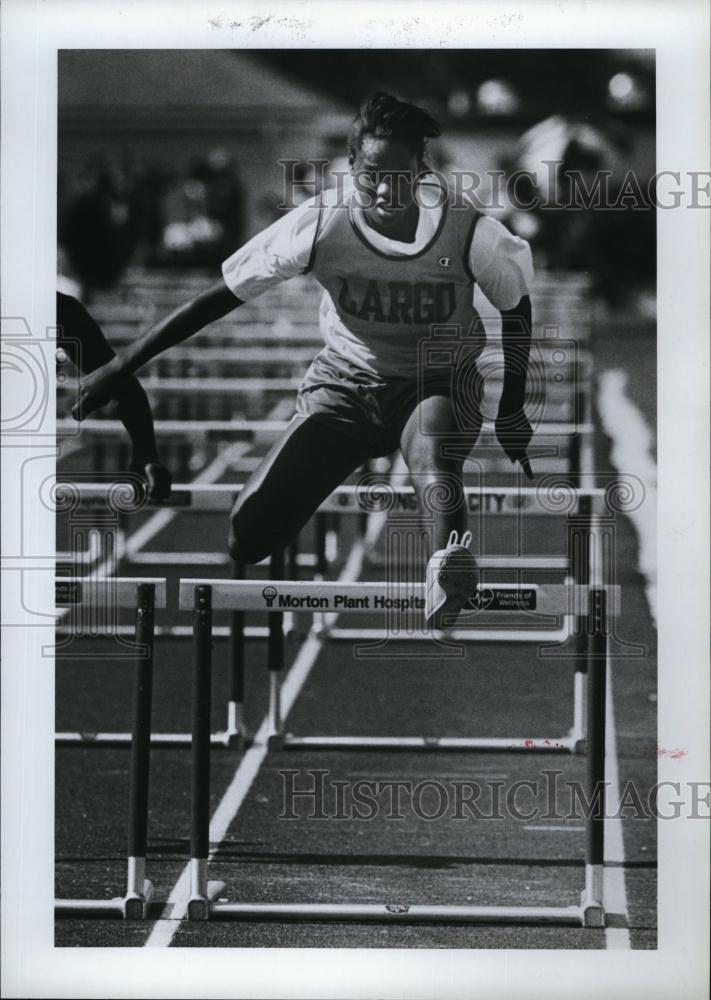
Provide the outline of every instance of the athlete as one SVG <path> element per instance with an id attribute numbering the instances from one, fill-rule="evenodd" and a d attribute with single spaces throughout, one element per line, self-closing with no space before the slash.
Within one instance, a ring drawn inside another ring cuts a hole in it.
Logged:
<path id="1" fill-rule="evenodd" d="M 150 405 L 144 390 L 134 375 L 127 371 L 124 375 L 113 380 L 110 399 L 115 401 L 117 414 L 129 434 L 132 446 L 130 471 L 139 475 L 144 481 L 150 499 L 165 499 L 170 495 L 172 480 L 170 472 L 159 460 Z M 115 355 L 97 323 L 77 298 L 57 291 L 57 345 L 82 373 L 92 373 L 114 359 Z"/>
<path id="2" fill-rule="evenodd" d="M 462 479 L 463 465 L 481 430 L 480 379 L 471 377 L 473 361 L 483 345 L 483 328 L 472 302 L 475 281 L 502 316 L 504 367 L 503 387 L 495 428 L 505 453 L 531 476 L 526 450 L 533 432 L 523 410 L 531 331 L 530 283 L 532 267 L 529 245 L 467 202 L 458 203 L 424 161 L 426 141 L 440 134 L 439 126 L 425 110 L 380 92 L 364 101 L 349 133 L 348 148 L 352 184 L 345 190 L 328 190 L 298 206 L 251 240 L 223 263 L 221 280 L 165 318 L 98 371 L 83 380 L 75 415 L 79 420 L 108 398 L 117 379 L 273 286 L 296 275 L 311 273 L 324 288 L 318 319 L 325 346 L 309 367 L 298 392 L 295 416 L 242 491 L 230 515 L 229 550 L 233 559 L 254 564 L 291 541 L 328 495 L 367 459 L 402 450 L 422 513 L 431 514 L 430 557 L 427 570 L 425 619 L 436 629 L 453 623 L 478 580 L 477 562 L 469 547 Z M 466 333 L 466 350 L 443 365 L 422 363 L 420 347 L 440 324 Z"/>

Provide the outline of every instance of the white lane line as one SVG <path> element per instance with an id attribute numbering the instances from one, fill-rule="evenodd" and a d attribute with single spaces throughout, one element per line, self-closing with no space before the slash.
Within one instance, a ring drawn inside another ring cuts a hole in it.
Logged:
<path id="1" fill-rule="evenodd" d="M 635 475 L 641 480 L 645 491 L 644 500 L 627 513 L 637 532 L 639 547 L 639 567 L 646 580 L 646 595 L 655 628 L 657 621 L 657 468 L 653 453 L 653 437 L 643 415 L 626 394 L 627 374 L 619 370 L 609 370 L 601 373 L 599 380 L 598 409 L 605 433 L 612 441 L 611 460 L 618 472 Z"/>
<path id="2" fill-rule="evenodd" d="M 612 442 L 611 461 L 620 474 L 631 473 L 641 480 L 645 493 L 643 501 L 627 513 L 637 533 L 639 550 L 639 567 L 646 580 L 645 592 L 654 626 L 657 622 L 657 469 L 653 453 L 653 437 L 643 415 L 626 394 L 628 375 L 621 370 L 608 370 L 599 375 L 598 408 L 605 432 Z M 608 665 L 606 707 L 607 717 L 606 762 L 608 787 L 608 819 L 605 825 L 605 860 L 615 866 L 604 868 L 604 889 L 606 908 L 610 913 L 622 914 L 628 923 L 629 918 L 624 866 L 625 858 L 622 820 L 619 814 L 620 796 L 617 745 L 611 670 Z M 606 947 L 610 949 L 631 949 L 629 928 L 609 928 L 605 930 Z"/>
<path id="3" fill-rule="evenodd" d="M 267 740 L 270 732 L 268 715 L 265 716 L 255 736 L 255 740 L 242 759 L 211 820 L 209 838 L 214 847 L 210 854 L 212 858 L 235 818 L 268 752 Z M 186 914 L 190 887 L 190 864 L 184 867 L 168 898 L 166 908 L 171 918 L 158 918 L 144 947 L 168 947 Z M 281 692 L 283 717 L 287 716 L 303 687 L 323 647 L 324 639 L 318 636 L 310 635 L 301 646 L 296 658 L 287 675 Z M 361 571 L 365 552 L 372 546 L 385 523 L 386 514 L 370 514 L 367 537 L 355 544 L 339 577 L 340 582 L 350 582 L 357 579 Z M 326 625 L 333 625 L 339 616 L 336 612 L 324 616 Z"/>
<path id="4" fill-rule="evenodd" d="M 606 706 L 607 723 L 606 730 L 606 770 L 607 792 L 604 850 L 605 866 L 603 870 L 603 891 L 606 910 L 612 914 L 622 914 L 628 924 L 629 917 L 624 865 L 625 857 L 622 820 L 620 814 L 620 795 L 616 732 L 613 698 L 611 670 L 608 663 L 607 675 Z M 616 928 L 608 926 L 605 930 L 606 948 L 611 949 L 631 949 L 629 927 Z M 609 863 L 615 864 L 610 868 Z"/>

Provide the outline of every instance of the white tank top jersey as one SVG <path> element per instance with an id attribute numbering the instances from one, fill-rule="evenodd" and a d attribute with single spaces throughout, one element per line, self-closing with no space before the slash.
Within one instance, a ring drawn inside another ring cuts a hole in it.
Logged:
<path id="1" fill-rule="evenodd" d="M 512 309 L 527 294 L 534 270 L 528 243 L 512 234 L 498 221 L 483 215 L 471 204 L 454 204 L 434 176 L 421 179 L 418 189 L 419 218 L 415 240 L 410 244 L 391 240 L 371 229 L 358 205 L 356 190 L 327 190 L 299 206 L 256 236 L 221 265 L 225 284 L 244 302 L 296 274 L 311 273 L 324 288 L 318 322 L 328 353 L 347 362 L 350 366 L 381 378 L 417 378 L 420 342 L 431 337 L 431 325 L 456 325 L 480 349 L 484 342 L 483 326 L 472 303 L 475 281 L 494 307 L 500 310 Z"/>

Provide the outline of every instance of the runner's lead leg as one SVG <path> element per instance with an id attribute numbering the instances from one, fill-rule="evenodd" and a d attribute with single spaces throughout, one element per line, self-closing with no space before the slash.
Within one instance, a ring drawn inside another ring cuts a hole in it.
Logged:
<path id="1" fill-rule="evenodd" d="M 257 563 L 275 551 L 288 546 L 309 520 L 318 507 L 365 459 L 365 445 L 332 424 L 328 424 L 309 416 L 296 416 L 243 488 L 231 513 L 228 546 L 231 558 L 246 563 Z"/>

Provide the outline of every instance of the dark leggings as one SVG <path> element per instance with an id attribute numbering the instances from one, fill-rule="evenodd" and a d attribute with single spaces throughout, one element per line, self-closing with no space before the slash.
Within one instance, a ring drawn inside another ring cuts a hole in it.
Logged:
<path id="1" fill-rule="evenodd" d="M 245 563 L 256 563 L 289 544 L 308 522 L 323 500 L 369 457 L 367 446 L 345 433 L 335 425 L 323 423 L 309 416 L 299 416 L 293 420 L 244 487 L 230 515 L 229 552 L 234 560 Z"/>
<path id="2" fill-rule="evenodd" d="M 97 323 L 77 299 L 57 291 L 57 343 L 82 373 L 90 373 L 109 362 L 115 355 Z M 146 464 L 158 462 L 158 457 L 152 415 L 148 398 L 137 378 L 128 373 L 121 381 L 115 395 L 117 414 L 130 436 L 133 451 L 131 467 L 141 472 Z"/>

